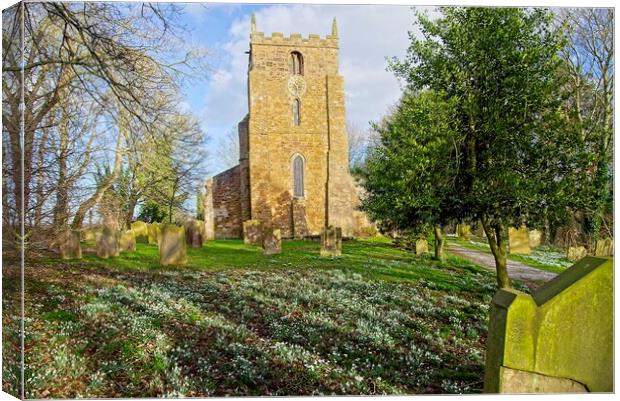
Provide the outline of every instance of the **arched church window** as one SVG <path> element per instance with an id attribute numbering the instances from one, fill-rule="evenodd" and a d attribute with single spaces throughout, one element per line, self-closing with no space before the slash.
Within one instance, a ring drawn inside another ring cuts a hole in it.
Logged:
<path id="1" fill-rule="evenodd" d="M 299 126 L 300 124 L 300 100 L 298 99 L 294 99 L 292 107 L 293 118 L 293 122 L 295 126 Z"/>
<path id="2" fill-rule="evenodd" d="M 295 51 L 290 54 L 289 67 L 289 71 L 291 75 L 303 75 L 303 58 L 300 52 Z"/>
<path id="3" fill-rule="evenodd" d="M 303 159 L 300 155 L 296 155 L 293 161 L 293 193 L 294 197 L 299 198 L 304 197 L 304 163 Z"/>

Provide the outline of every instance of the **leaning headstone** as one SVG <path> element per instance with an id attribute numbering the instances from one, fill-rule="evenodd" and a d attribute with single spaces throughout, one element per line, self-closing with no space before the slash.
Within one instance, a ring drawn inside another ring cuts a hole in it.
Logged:
<path id="1" fill-rule="evenodd" d="M 613 255 L 613 240 L 608 238 L 606 239 L 597 240 L 596 243 L 594 251 L 594 256 L 603 257 L 609 257 Z"/>
<path id="2" fill-rule="evenodd" d="M 160 227 L 158 223 L 152 223 L 148 225 L 148 244 L 157 244 L 159 243 L 158 238 L 159 240 L 160 231 Z"/>
<path id="3" fill-rule="evenodd" d="M 59 252 L 61 259 L 78 259 L 82 257 L 80 242 L 80 238 L 81 234 L 79 230 L 65 230 L 59 234 L 58 238 Z"/>
<path id="4" fill-rule="evenodd" d="M 127 230 L 120 235 L 119 246 L 121 252 L 134 252 L 136 249 L 136 238 L 135 233 L 131 230 Z"/>
<path id="5" fill-rule="evenodd" d="M 104 227 L 101 232 L 97 235 L 96 246 L 96 252 L 98 257 L 106 259 L 110 257 L 114 257 L 118 256 L 120 251 L 119 248 L 120 232 L 108 227 Z"/>
<path id="6" fill-rule="evenodd" d="M 530 230 L 529 233 L 529 244 L 531 248 L 535 248 L 541 245 L 542 241 L 542 232 L 538 230 Z"/>
<path id="7" fill-rule="evenodd" d="M 578 247 L 569 247 L 567 250 L 567 254 L 566 258 L 570 261 L 577 261 L 587 256 L 587 251 L 585 247 L 581 246 L 576 246 Z"/>
<path id="8" fill-rule="evenodd" d="M 458 224 L 456 229 L 458 238 L 466 240 L 469 240 L 471 236 L 471 228 L 469 225 L 465 224 Z"/>
<path id="9" fill-rule="evenodd" d="M 184 227 L 180 227 L 172 224 L 165 224 L 160 227 L 160 236 L 161 236 L 159 245 L 160 263 L 162 265 L 186 265 L 187 261 L 185 231 Z"/>
<path id="10" fill-rule="evenodd" d="M 148 224 L 142 221 L 136 221 L 131 224 L 131 229 L 135 234 L 135 236 L 136 242 L 141 243 L 148 243 Z"/>
<path id="11" fill-rule="evenodd" d="M 488 393 L 521 393 L 610 392 L 614 391 L 614 328 L 613 259 L 587 256 L 537 289 L 531 295 L 512 289 L 500 289 L 493 298 L 491 306 L 485 363 L 484 391 Z"/>
<path id="12" fill-rule="evenodd" d="M 280 229 L 276 229 L 268 227 L 263 229 L 262 241 L 263 255 L 272 255 L 281 253 L 281 233 Z"/>
<path id="13" fill-rule="evenodd" d="M 513 227 L 509 227 L 509 254 L 522 254 L 529 255 L 531 252 L 529 234 L 529 230 L 524 226 L 520 227 L 522 228 L 517 229 Z"/>
<path id="14" fill-rule="evenodd" d="M 340 227 L 333 227 L 329 226 L 322 229 L 321 234 L 320 255 L 329 257 L 340 256 L 342 252 L 342 231 Z"/>
<path id="15" fill-rule="evenodd" d="M 416 255 L 420 255 L 428 252 L 428 244 L 426 240 L 424 239 L 417 239 L 415 242 L 414 252 Z"/>
<path id="16" fill-rule="evenodd" d="M 185 222 L 185 232 L 187 245 L 193 248 L 198 248 L 202 247 L 203 243 L 204 222 L 197 220 L 193 219 Z"/>
<path id="17" fill-rule="evenodd" d="M 248 245 L 262 245 L 262 237 L 263 231 L 261 222 L 258 220 L 248 220 L 243 223 L 243 227 L 244 243 Z"/>

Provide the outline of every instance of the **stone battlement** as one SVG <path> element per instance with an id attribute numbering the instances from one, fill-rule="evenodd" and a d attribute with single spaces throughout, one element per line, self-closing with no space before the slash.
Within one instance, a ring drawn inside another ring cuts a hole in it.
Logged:
<path id="1" fill-rule="evenodd" d="M 306 38 L 302 37 L 302 35 L 298 33 L 293 33 L 286 37 L 280 32 L 273 32 L 271 36 L 267 36 L 262 32 L 253 32 L 250 36 L 250 44 L 272 45 L 295 46 L 303 47 L 304 46 L 325 47 L 338 48 L 339 45 L 337 36 L 327 35 L 323 38 L 319 35 L 315 34 L 311 34 Z"/>

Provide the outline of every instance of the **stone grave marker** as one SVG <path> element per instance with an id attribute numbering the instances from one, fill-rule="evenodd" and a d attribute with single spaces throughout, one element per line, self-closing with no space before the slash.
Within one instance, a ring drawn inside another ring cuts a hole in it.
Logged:
<path id="1" fill-rule="evenodd" d="M 272 255 L 281 253 L 281 233 L 280 229 L 276 229 L 269 227 L 265 227 L 263 231 L 262 240 L 263 255 Z"/>
<path id="2" fill-rule="evenodd" d="M 596 241 L 594 252 L 594 256 L 603 257 L 609 257 L 613 255 L 613 240 L 608 238 L 606 239 L 601 239 Z"/>
<path id="3" fill-rule="evenodd" d="M 185 231 L 184 227 L 180 227 L 172 224 L 165 224 L 160 227 L 160 236 L 161 236 L 159 245 L 160 263 L 162 265 L 186 265 L 187 261 L 186 246 Z"/>
<path id="4" fill-rule="evenodd" d="M 340 227 L 330 227 L 322 228 L 320 242 L 321 242 L 320 251 L 320 256 L 330 257 L 341 256 L 342 250 L 342 231 Z"/>
<path id="5" fill-rule="evenodd" d="M 135 236 L 136 242 L 141 243 L 148 243 L 148 227 L 147 223 L 138 220 L 138 221 L 133 222 L 131 225 L 131 229 L 135 234 Z"/>
<path id="6" fill-rule="evenodd" d="M 613 259 L 587 256 L 536 290 L 531 295 L 512 289 L 500 289 L 492 299 L 486 358 L 484 390 L 488 393 L 534 393 L 597 392 L 613 392 L 613 361 Z"/>
<path id="7" fill-rule="evenodd" d="M 535 248 L 541 245 L 542 243 L 542 232 L 538 230 L 530 230 L 529 233 L 529 240 L 530 246 L 531 248 Z"/>
<path id="8" fill-rule="evenodd" d="M 418 239 L 415 241 L 414 252 L 417 255 L 421 255 L 428 252 L 428 244 L 427 240 L 423 239 Z"/>
<path id="9" fill-rule="evenodd" d="M 197 220 L 193 219 L 185 222 L 185 232 L 187 245 L 193 248 L 198 248 L 202 247 L 204 238 L 203 234 L 204 230 L 204 222 Z"/>
<path id="10" fill-rule="evenodd" d="M 263 241 L 262 240 L 263 231 L 261 222 L 258 220 L 248 220 L 243 223 L 243 229 L 244 243 L 247 245 L 255 245 L 262 246 Z"/>
<path id="11" fill-rule="evenodd" d="M 98 257 L 106 259 L 110 257 L 114 257 L 118 256 L 120 251 L 119 246 L 120 236 L 120 232 L 109 227 L 104 227 L 101 231 L 97 236 L 96 243 L 96 252 Z"/>
<path id="12" fill-rule="evenodd" d="M 126 230 L 120 235 L 119 246 L 121 252 L 134 252 L 136 249 L 136 238 L 134 230 Z"/>
<path id="13" fill-rule="evenodd" d="M 159 244 L 160 230 L 160 225 L 157 223 L 152 223 L 148 225 L 148 244 Z"/>
<path id="14" fill-rule="evenodd" d="M 513 227 L 509 227 L 509 254 L 518 254 L 529 255 L 531 252 L 529 234 L 529 230 L 524 226 L 520 227 L 522 228 L 517 229 Z"/>
<path id="15" fill-rule="evenodd" d="M 585 247 L 581 246 L 576 246 L 578 247 L 569 247 L 567 250 L 567 254 L 566 258 L 570 261 L 577 261 L 583 258 L 587 255 L 587 251 Z"/>
<path id="16" fill-rule="evenodd" d="M 80 259 L 82 256 L 80 241 L 81 233 L 79 230 L 64 230 L 59 234 L 58 238 L 59 252 L 61 259 Z"/>
<path id="17" fill-rule="evenodd" d="M 466 224 L 457 224 L 457 228 L 456 229 L 458 238 L 465 240 L 469 240 L 471 236 L 471 229 L 470 225 Z"/>

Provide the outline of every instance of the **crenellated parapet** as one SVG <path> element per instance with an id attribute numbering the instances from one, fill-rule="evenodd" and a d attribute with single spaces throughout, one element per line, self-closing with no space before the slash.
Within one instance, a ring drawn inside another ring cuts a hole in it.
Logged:
<path id="1" fill-rule="evenodd" d="M 251 18 L 250 44 L 274 45 L 278 45 L 304 47 L 321 47 L 338 48 L 339 44 L 338 32 L 336 18 L 333 19 L 332 24 L 332 33 L 323 37 L 317 34 L 309 34 L 308 37 L 302 37 L 302 35 L 298 33 L 293 33 L 287 36 L 280 32 L 273 32 L 270 36 L 266 36 L 264 32 L 258 32 L 256 29 L 256 21 L 254 13 Z"/>

